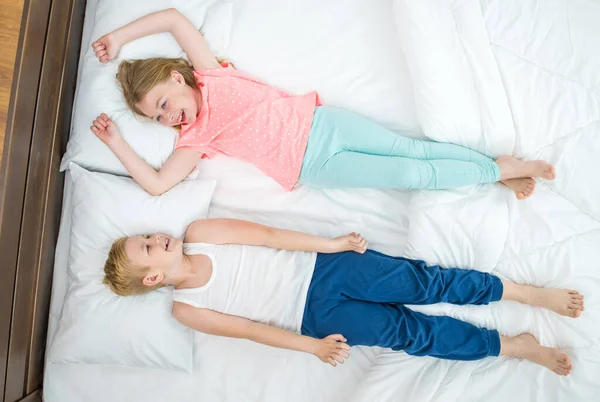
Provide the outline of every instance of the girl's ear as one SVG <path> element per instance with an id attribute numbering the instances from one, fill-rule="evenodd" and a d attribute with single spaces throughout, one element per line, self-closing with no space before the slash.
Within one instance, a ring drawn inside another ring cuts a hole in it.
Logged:
<path id="1" fill-rule="evenodd" d="M 185 80 L 181 73 L 180 73 L 177 71 L 173 70 L 172 72 L 171 70 L 171 79 L 179 84 L 181 84 L 185 85 Z"/>
<path id="2" fill-rule="evenodd" d="M 142 283 L 146 286 L 151 287 L 160 284 L 164 279 L 164 274 L 162 273 L 150 273 L 143 278 Z"/>

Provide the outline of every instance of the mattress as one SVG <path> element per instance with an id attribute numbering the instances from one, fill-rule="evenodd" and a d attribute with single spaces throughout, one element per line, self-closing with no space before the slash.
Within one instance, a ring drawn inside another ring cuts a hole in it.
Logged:
<path id="1" fill-rule="evenodd" d="M 594 159 L 600 152 L 600 52 L 591 50 L 600 42 L 600 8 L 594 1 L 481 1 L 404 0 L 377 2 L 311 2 L 232 1 L 230 34 L 213 40 L 240 68 L 287 89 L 298 92 L 313 86 L 325 93 L 324 102 L 352 109 L 399 132 L 462 144 L 494 156 L 505 152 L 528 158 L 544 157 L 556 165 L 559 177 L 552 183 L 538 181 L 535 196 L 520 202 L 501 185 L 476 186 L 448 191 L 400 191 L 352 190 L 318 191 L 303 187 L 286 194 L 251 166 L 223 157 L 204 163 L 198 177 L 219 180 L 208 215 L 233 217 L 324 235 L 359 229 L 373 248 L 386 253 L 423 259 L 432 264 L 483 270 L 519 282 L 542 286 L 575 288 L 586 295 L 586 311 L 577 321 L 516 303 L 504 302 L 489 306 L 410 306 L 430 314 L 445 314 L 497 330 L 508 336 L 531 331 L 543 344 L 561 347 L 571 356 L 575 368 L 568 378 L 560 378 L 543 368 L 522 360 L 505 358 L 466 362 L 445 361 L 377 348 L 353 348 L 352 357 L 343 365 L 333 369 L 309 355 L 273 349 L 245 341 L 198 336 L 194 340 L 194 372 L 101 365 L 47 362 L 44 385 L 45 401 L 313 401 L 504 401 L 508 399 L 538 401 L 596 401 L 600 395 L 600 272 L 596 262 L 600 257 L 600 178 L 593 172 Z M 352 45 L 337 38 L 335 15 L 359 8 L 366 22 L 351 29 L 406 61 L 372 74 L 378 63 L 358 64 L 363 74 L 326 76 L 345 69 L 342 60 L 352 61 Z M 51 345 L 68 284 L 69 210 L 70 179 L 67 174 L 59 241 L 57 247 L 48 341 Z M 406 79 L 410 98 L 367 99 L 356 94 L 376 93 L 378 83 L 394 72 Z M 97 29 L 95 10 L 104 0 L 88 2 L 83 45 Z M 308 43 L 295 31 L 310 23 L 322 29 L 323 45 L 319 48 L 318 36 Z M 394 25 L 394 36 L 367 37 L 370 32 L 389 32 L 369 25 L 375 20 Z M 87 60 L 80 65 L 80 86 L 93 79 Z M 86 100 L 77 99 L 73 118 L 86 118 Z M 328 60 L 311 58 L 311 54 L 323 55 L 324 48 L 333 53 Z M 258 20 L 269 26 L 254 29 Z"/>

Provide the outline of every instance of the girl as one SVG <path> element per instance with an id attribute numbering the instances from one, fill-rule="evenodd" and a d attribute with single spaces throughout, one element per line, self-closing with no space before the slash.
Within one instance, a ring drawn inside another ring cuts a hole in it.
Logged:
<path id="1" fill-rule="evenodd" d="M 174 8 L 145 16 L 102 37 L 91 45 L 100 62 L 105 63 L 117 56 L 122 45 L 141 37 L 160 32 L 171 32 L 191 60 L 192 68 L 185 60 L 157 58 L 122 62 L 117 75 L 126 101 L 134 113 L 152 118 L 158 122 L 181 130 L 175 152 L 160 170 L 156 171 L 142 160 L 122 138 L 113 122 L 104 113 L 94 121 L 91 130 L 113 151 L 136 181 L 151 194 L 161 194 L 185 178 L 195 167 L 199 159 L 221 153 L 252 163 L 289 191 L 298 183 L 325 188 L 361 187 L 409 189 L 413 188 L 442 189 L 474 184 L 501 181 L 516 193 L 518 199 L 527 198 L 534 190 L 535 178 L 555 179 L 554 167 L 543 161 L 523 162 L 509 156 L 500 157 L 495 161 L 481 154 L 456 145 L 423 141 L 402 137 L 348 111 L 322 106 L 316 92 L 296 96 L 269 86 L 216 61 L 200 32 Z"/>
<path id="2" fill-rule="evenodd" d="M 247 339 L 271 346 L 311 353 L 333 366 L 347 358 L 350 346 L 359 345 L 387 347 L 414 355 L 456 360 L 474 360 L 501 355 L 517 356 L 547 367 L 559 375 L 568 375 L 572 367 L 569 357 L 560 350 L 541 346 L 531 334 L 503 338 L 496 330 L 489 330 L 445 316 L 429 316 L 406 308 L 403 304 L 431 304 L 439 302 L 482 305 L 501 300 L 510 300 L 550 309 L 559 314 L 575 318 L 584 310 L 584 298 L 575 290 L 547 289 L 515 284 L 492 275 L 472 270 L 442 269 L 438 266 L 427 267 L 424 262 L 389 256 L 367 249 L 367 243 L 358 233 L 329 239 L 233 219 L 208 219 L 193 222 L 187 229 L 184 241 L 161 234 L 121 238 L 114 243 L 105 266 L 105 282 L 116 294 L 124 296 L 140 294 L 168 285 L 174 286 L 173 315 L 184 325 L 207 334 Z"/>

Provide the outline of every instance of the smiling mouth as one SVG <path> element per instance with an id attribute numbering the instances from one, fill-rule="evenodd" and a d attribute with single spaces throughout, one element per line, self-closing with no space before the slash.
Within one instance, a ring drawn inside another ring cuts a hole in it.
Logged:
<path id="1" fill-rule="evenodd" d="M 178 121 L 179 124 L 183 123 L 185 120 L 185 116 L 186 118 L 184 110 L 181 110 Z"/>
<path id="2" fill-rule="evenodd" d="M 169 247 L 171 243 L 171 240 L 168 236 L 165 241 L 165 250 L 170 252 Z"/>

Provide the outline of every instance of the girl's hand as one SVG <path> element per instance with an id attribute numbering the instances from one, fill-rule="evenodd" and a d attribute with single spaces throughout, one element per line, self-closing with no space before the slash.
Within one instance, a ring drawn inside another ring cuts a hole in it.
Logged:
<path id="1" fill-rule="evenodd" d="M 120 51 L 121 45 L 118 41 L 114 34 L 112 32 L 103 36 L 93 43 L 92 46 L 94 52 L 99 61 L 104 64 L 111 60 L 115 59 Z"/>
<path id="2" fill-rule="evenodd" d="M 90 128 L 93 133 L 104 143 L 110 147 L 122 138 L 118 129 L 114 122 L 104 113 L 96 118 Z"/>
<path id="3" fill-rule="evenodd" d="M 327 336 L 328 337 L 316 341 L 315 349 L 313 353 L 316 356 L 322 361 L 335 367 L 338 363 L 343 364 L 345 359 L 349 358 L 349 354 L 350 346 L 345 343 L 347 340 L 340 334 L 335 334 Z"/>
<path id="4" fill-rule="evenodd" d="M 349 251 L 353 251 L 362 254 L 364 254 L 368 246 L 368 242 L 359 234 L 353 232 L 349 235 L 337 237 L 331 240 L 333 253 L 338 252 Z"/>

